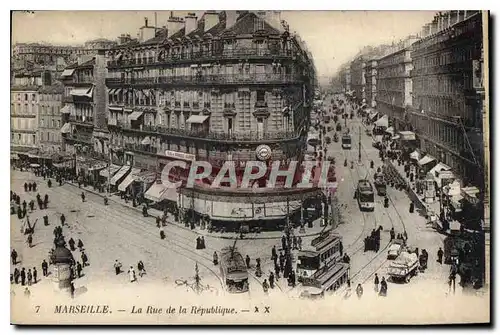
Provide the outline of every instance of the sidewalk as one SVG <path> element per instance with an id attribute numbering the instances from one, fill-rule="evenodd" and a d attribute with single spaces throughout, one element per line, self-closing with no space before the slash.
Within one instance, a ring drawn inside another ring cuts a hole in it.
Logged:
<path id="1" fill-rule="evenodd" d="M 190 231 L 194 234 L 215 238 L 233 240 L 237 237 L 239 237 L 239 233 L 229 233 L 209 232 L 206 230 L 197 227 L 193 230 L 181 223 L 174 220 L 173 215 L 169 214 L 167 222 L 180 228 L 185 230 Z M 245 234 L 244 239 L 249 240 L 279 239 L 285 234 L 281 231 L 267 231 L 259 233 L 249 233 Z M 298 237 L 299 236 L 303 238 L 316 236 L 326 229 L 330 229 L 331 226 L 322 227 L 320 224 L 321 218 L 314 221 L 313 228 L 309 228 L 305 227 L 306 233 L 300 233 L 298 229 L 294 229 L 294 235 Z M 127 203 L 117 195 L 109 195 L 109 201 L 134 210 L 142 214 L 142 206 L 133 207 L 131 202 Z M 73 187 L 81 189 L 81 190 L 98 196 L 103 198 L 107 193 L 100 193 L 92 187 L 78 187 L 78 185 L 69 181 L 65 181 L 65 183 Z M 156 217 L 160 217 L 164 214 L 162 211 L 152 208 L 148 208 L 149 217 L 151 217 L 154 221 Z"/>

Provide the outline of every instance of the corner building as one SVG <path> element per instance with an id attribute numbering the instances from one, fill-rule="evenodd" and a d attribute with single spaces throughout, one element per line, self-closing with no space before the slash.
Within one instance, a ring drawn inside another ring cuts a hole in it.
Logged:
<path id="1" fill-rule="evenodd" d="M 166 27 L 161 29 L 149 26 L 147 19 L 139 34 L 139 41 L 125 44 L 108 51 L 108 75 L 106 80 L 109 107 L 108 122 L 111 146 L 117 149 L 112 152 L 113 159 L 121 160 L 131 156 L 134 168 L 156 172 L 158 179 L 167 163 L 174 160 L 184 160 L 188 168 L 171 171 L 169 180 L 185 180 L 189 172 L 189 164 L 197 160 L 210 162 L 213 168 L 211 176 L 189 189 L 182 187 L 175 192 L 161 191 L 164 195 L 156 200 L 176 201 L 181 210 L 193 216 L 207 216 L 213 221 L 223 222 L 254 221 L 263 225 L 270 220 L 283 220 L 299 208 L 302 200 L 316 193 L 317 189 L 283 189 L 283 180 L 278 180 L 278 188 L 262 189 L 269 174 L 254 184 L 252 189 L 230 188 L 228 184 L 216 189 L 209 186 L 225 161 L 234 161 L 239 184 L 247 161 L 258 160 L 258 147 L 265 144 L 270 150 L 269 164 L 279 160 L 283 170 L 291 160 L 301 161 L 309 123 L 309 114 L 314 90 L 315 74 L 312 60 L 299 40 L 284 29 L 277 29 L 258 13 L 226 11 L 221 13 L 206 12 L 200 20 L 192 13 L 183 19 L 171 16 Z M 298 171 L 294 180 L 298 181 L 302 178 Z"/>

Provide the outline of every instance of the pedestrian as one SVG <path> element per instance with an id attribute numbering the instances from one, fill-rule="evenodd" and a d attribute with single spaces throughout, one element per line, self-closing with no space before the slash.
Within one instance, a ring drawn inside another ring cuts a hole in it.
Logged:
<path id="1" fill-rule="evenodd" d="M 83 268 L 81 263 L 79 262 L 78 261 L 76 266 L 77 274 L 77 278 L 80 278 L 82 274 L 82 270 Z"/>
<path id="2" fill-rule="evenodd" d="M 32 244 L 33 240 L 32 233 L 29 233 L 28 237 L 27 238 L 27 243 L 30 249 L 31 247 L 32 249 Z"/>
<path id="3" fill-rule="evenodd" d="M 271 251 L 272 255 L 271 259 L 275 260 L 276 258 L 277 260 L 277 255 L 276 248 L 277 247 L 273 246 Z"/>
<path id="4" fill-rule="evenodd" d="M 297 246 L 297 239 L 295 235 L 294 234 L 292 241 L 292 245 L 294 250 L 298 249 Z"/>
<path id="5" fill-rule="evenodd" d="M 159 229 L 161 222 L 161 220 L 159 216 L 158 215 L 156 218 L 156 224 Z"/>
<path id="6" fill-rule="evenodd" d="M 262 285 L 264 293 L 268 294 L 266 293 L 268 293 L 269 285 L 270 284 L 268 284 L 266 279 L 264 279 L 264 281 Z"/>
<path id="7" fill-rule="evenodd" d="M 341 240 L 339 243 L 339 253 L 341 257 L 343 254 L 343 244 Z"/>
<path id="8" fill-rule="evenodd" d="M 25 201 L 24 199 L 22 203 L 23 211 L 26 209 L 27 205 L 26 199 Z"/>
<path id="9" fill-rule="evenodd" d="M 302 250 L 302 239 L 299 235 L 297 238 L 297 243 L 299 251 L 300 250 Z"/>
<path id="10" fill-rule="evenodd" d="M 387 196 L 384 198 L 384 208 L 388 208 L 389 206 L 389 200 Z"/>
<path id="11" fill-rule="evenodd" d="M 45 259 L 44 259 L 41 265 L 42 269 L 42 273 L 45 278 L 48 274 L 48 265 Z"/>
<path id="12" fill-rule="evenodd" d="M 289 278 L 291 282 L 291 286 L 294 287 L 295 287 L 296 283 L 296 277 L 295 272 L 293 269 L 290 274 Z"/>
<path id="13" fill-rule="evenodd" d="M 272 271 L 271 270 L 269 277 L 269 284 L 271 289 L 274 289 L 274 275 Z"/>
<path id="14" fill-rule="evenodd" d="M 28 285 L 29 286 L 33 285 L 32 284 L 33 276 L 31 270 L 32 269 L 28 269 L 27 275 Z"/>
<path id="15" fill-rule="evenodd" d="M 165 236 L 164 228 L 163 226 L 159 226 L 159 231 L 160 237 L 162 240 L 165 239 L 166 235 Z"/>
<path id="16" fill-rule="evenodd" d="M 442 260 L 444 252 L 443 251 L 441 247 L 440 247 L 437 253 L 437 262 L 441 264 L 442 264 Z"/>
<path id="17" fill-rule="evenodd" d="M 61 214 L 60 220 L 61 224 L 61 226 L 64 226 L 66 219 L 64 214 Z"/>
<path id="18" fill-rule="evenodd" d="M 376 292 L 378 292 L 379 279 L 377 273 L 375 273 L 374 284 L 375 293 Z"/>
<path id="19" fill-rule="evenodd" d="M 275 274 L 276 280 L 280 279 L 280 270 L 281 270 L 278 264 L 276 262 L 275 267 Z"/>
<path id="20" fill-rule="evenodd" d="M 71 298 L 74 299 L 75 295 L 75 287 L 73 282 L 71 282 L 70 286 L 70 290 Z"/>
<path id="21" fill-rule="evenodd" d="M 128 269 L 129 277 L 130 282 L 133 282 L 137 280 L 134 268 L 132 267 L 134 266 L 130 266 L 130 267 L 129 271 Z"/>
<path id="22" fill-rule="evenodd" d="M 19 284 L 20 270 L 19 272 L 18 268 L 15 268 L 14 273 L 14 280 L 15 284 Z"/>
<path id="23" fill-rule="evenodd" d="M 118 275 L 121 273 L 121 269 L 122 265 L 118 260 L 115 260 L 114 266 L 115 270 L 115 274 Z"/>
<path id="24" fill-rule="evenodd" d="M 414 202 L 411 202 L 410 205 L 409 209 L 409 213 L 414 213 L 414 206 L 415 208 Z"/>
<path id="25" fill-rule="evenodd" d="M 21 207 L 18 207 L 17 212 L 18 218 L 20 221 L 23 217 L 23 215 Z"/>
<path id="26" fill-rule="evenodd" d="M 33 192 L 36 192 L 37 188 L 37 186 L 36 182 L 33 182 L 33 187 L 32 185 L 33 189 Z"/>
<path id="27" fill-rule="evenodd" d="M 279 259 L 279 265 L 282 270 L 284 268 L 285 258 L 285 257 L 282 252 L 280 252 Z"/>
<path id="28" fill-rule="evenodd" d="M 14 284 L 14 276 L 11 272 L 10 277 L 10 281 L 11 285 Z"/>
<path id="29" fill-rule="evenodd" d="M 36 269 L 37 268 L 33 267 L 33 273 L 32 271 L 33 277 L 33 283 L 36 284 L 37 282 L 37 274 L 38 274 Z"/>
<path id="30" fill-rule="evenodd" d="M 49 225 L 48 216 L 46 215 L 43 216 L 44 226 L 48 226 Z"/>
<path id="31" fill-rule="evenodd" d="M 44 199 L 43 206 L 46 210 L 48 206 L 48 196 L 46 195 Z"/>
<path id="32" fill-rule="evenodd" d="M 51 180 L 49 179 L 47 183 L 49 189 L 50 187 L 51 189 L 52 184 Z"/>
<path id="33" fill-rule="evenodd" d="M 196 249 L 201 249 L 201 238 L 199 235 L 196 239 Z"/>
<path id="34" fill-rule="evenodd" d="M 405 230 L 402 235 L 402 239 L 404 240 L 405 244 L 408 239 L 408 236 L 406 230 Z"/>
<path id="35" fill-rule="evenodd" d="M 382 279 L 380 283 L 380 287 L 379 296 L 384 296 L 384 298 L 387 294 L 387 283 L 384 276 Z"/>
<path id="36" fill-rule="evenodd" d="M 29 182 L 28 187 L 28 191 L 31 192 L 33 187 L 31 182 L 30 184 Z"/>
<path id="37" fill-rule="evenodd" d="M 282 249 L 285 250 L 286 248 L 286 237 L 283 235 L 281 239 L 282 245 Z"/>
<path id="38" fill-rule="evenodd" d="M 13 266 L 14 265 L 18 264 L 17 263 L 17 259 L 18 255 L 15 249 L 12 249 L 11 256 Z"/>
<path id="39" fill-rule="evenodd" d="M 23 218 L 26 217 L 27 211 L 25 206 L 22 211 L 22 216 Z"/>
<path id="40" fill-rule="evenodd" d="M 139 274 L 141 277 L 146 274 L 146 272 L 144 264 L 141 260 L 140 262 L 139 260 L 138 265 Z"/>
<path id="41" fill-rule="evenodd" d="M 89 266 L 88 262 L 88 258 L 86 254 L 84 254 L 86 253 L 82 251 L 81 256 L 83 267 L 88 266 Z"/>
<path id="42" fill-rule="evenodd" d="M 205 249 L 206 247 L 204 236 L 201 236 L 201 249 Z"/>
<path id="43" fill-rule="evenodd" d="M 26 192 L 28 192 L 28 185 L 25 181 L 24 186 L 25 193 Z M 31 191 L 31 188 L 30 189 Z"/>
<path id="44" fill-rule="evenodd" d="M 395 234 L 394 227 L 392 227 L 390 231 L 390 241 L 391 241 L 395 239 Z"/>
<path id="45" fill-rule="evenodd" d="M 250 255 L 246 255 L 246 260 L 245 258 L 247 268 L 250 268 L 251 266 L 250 264 L 251 260 L 249 256 Z"/>
<path id="46" fill-rule="evenodd" d="M 362 299 L 361 298 L 363 294 L 363 289 L 361 285 L 362 284 L 358 284 L 356 289 L 356 293 L 358 297 L 358 299 Z"/>
<path id="47" fill-rule="evenodd" d="M 29 289 L 28 288 L 27 286 L 24 291 L 24 294 L 26 298 L 30 298 L 30 296 L 31 294 Z"/>
<path id="48" fill-rule="evenodd" d="M 84 250 L 84 245 L 82 241 L 81 240 L 80 238 L 78 241 L 77 247 L 78 245 L 79 250 L 82 251 Z M 61 229 L 61 235 L 62 233 L 62 227 Z"/>
<path id="49" fill-rule="evenodd" d="M 214 265 L 218 265 L 218 256 L 216 251 L 214 251 L 213 258 L 213 263 Z"/>
<path id="50" fill-rule="evenodd" d="M 75 240 L 74 242 L 73 238 L 70 238 L 68 242 L 71 251 L 75 251 Z"/>
<path id="51" fill-rule="evenodd" d="M 85 193 L 83 192 L 82 191 L 81 196 L 82 202 L 85 202 Z"/>

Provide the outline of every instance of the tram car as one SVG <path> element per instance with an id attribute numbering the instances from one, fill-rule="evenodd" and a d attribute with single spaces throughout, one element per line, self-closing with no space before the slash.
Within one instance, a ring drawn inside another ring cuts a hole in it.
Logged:
<path id="1" fill-rule="evenodd" d="M 380 172 L 377 172 L 374 177 L 374 185 L 378 195 L 380 196 L 384 196 L 387 194 L 385 176 L 384 178 L 384 174 Z"/>
<path id="2" fill-rule="evenodd" d="M 302 283 L 302 291 L 300 295 L 301 298 L 315 299 L 324 297 L 327 292 L 335 292 L 345 285 L 346 285 L 349 278 L 349 272 L 350 268 L 349 264 L 338 262 L 323 268 L 315 273 L 312 277 L 304 279 Z"/>
<path id="3" fill-rule="evenodd" d="M 224 286 L 227 292 L 232 293 L 243 293 L 249 291 L 248 275 L 248 271 L 242 255 L 235 247 L 229 247 L 221 249 L 220 266 L 220 270 Z"/>
<path id="4" fill-rule="evenodd" d="M 359 180 L 355 194 L 355 198 L 358 200 L 358 204 L 361 211 L 365 210 L 374 211 L 374 193 L 372 184 L 366 179 L 361 179 L 363 180 Z"/>
<path id="5" fill-rule="evenodd" d="M 298 281 L 302 282 L 308 278 L 312 278 L 315 273 L 322 268 L 330 264 L 340 260 L 341 256 L 342 241 L 342 237 L 338 235 L 327 232 L 312 240 L 311 245 L 300 251 L 297 258 L 298 259 L 296 272 Z"/>

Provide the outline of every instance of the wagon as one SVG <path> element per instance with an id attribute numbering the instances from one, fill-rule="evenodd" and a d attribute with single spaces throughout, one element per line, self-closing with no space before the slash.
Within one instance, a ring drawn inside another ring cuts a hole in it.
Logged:
<path id="1" fill-rule="evenodd" d="M 410 282 L 411 277 L 417 275 L 418 271 L 419 263 L 417 255 L 413 253 L 402 252 L 398 258 L 390 264 L 387 275 L 394 281 L 403 281 L 407 283 Z"/>

